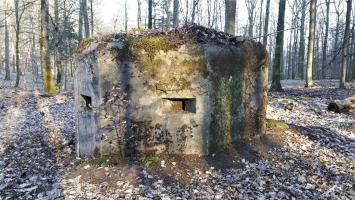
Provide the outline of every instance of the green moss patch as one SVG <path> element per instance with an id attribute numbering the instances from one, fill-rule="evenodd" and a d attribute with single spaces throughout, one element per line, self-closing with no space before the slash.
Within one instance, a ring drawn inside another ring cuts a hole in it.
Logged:
<path id="1" fill-rule="evenodd" d="M 160 160 L 159 157 L 152 155 L 148 155 L 150 156 L 145 156 L 138 159 L 147 167 L 152 166 L 158 166 L 160 164 Z"/>
<path id="2" fill-rule="evenodd" d="M 165 51 L 167 50 L 167 43 L 166 38 L 165 38 L 161 36 L 152 36 L 154 37 L 142 38 L 137 40 L 132 43 L 132 47 L 135 49 L 139 49 L 144 50 L 147 54 L 150 61 L 153 61 L 155 56 L 158 52 L 162 50 Z"/>
<path id="3" fill-rule="evenodd" d="M 266 121 L 266 125 L 268 130 L 273 130 L 280 131 L 284 130 L 289 129 L 289 126 L 285 123 L 281 121 L 272 119 L 267 119 Z"/>

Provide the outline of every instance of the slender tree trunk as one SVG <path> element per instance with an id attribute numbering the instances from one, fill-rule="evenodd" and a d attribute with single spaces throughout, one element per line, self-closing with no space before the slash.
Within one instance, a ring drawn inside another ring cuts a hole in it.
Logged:
<path id="1" fill-rule="evenodd" d="M 9 39 L 9 34 L 7 20 L 7 9 L 6 0 L 4 1 L 5 7 L 4 5 L 5 11 L 5 17 L 4 21 L 5 25 L 4 24 L 5 28 L 5 80 L 10 80 L 10 56 Z"/>
<path id="2" fill-rule="evenodd" d="M 235 25 L 236 7 L 236 0 L 225 0 L 225 32 L 232 35 L 235 35 Z"/>
<path id="3" fill-rule="evenodd" d="M 236 1 L 236 24 L 235 22 L 236 30 L 236 35 L 238 35 L 239 31 L 239 1 Z"/>
<path id="4" fill-rule="evenodd" d="M 325 30 L 325 34 L 323 43 L 322 58 L 322 79 L 325 79 L 328 73 L 327 70 L 327 53 L 328 43 L 329 25 L 329 20 L 330 4 L 330 0 L 326 0 L 326 13 Z"/>
<path id="5" fill-rule="evenodd" d="M 338 64 L 339 44 L 339 37 L 340 21 L 340 17 L 342 13 L 339 9 L 340 5 L 334 4 L 335 6 L 336 11 L 335 11 L 337 16 L 336 23 L 335 37 L 334 50 L 334 63 L 332 71 L 333 71 L 332 76 L 333 74 L 332 79 L 333 79 L 337 78 L 339 73 L 335 73 L 335 72 L 339 72 L 338 68 Z"/>
<path id="6" fill-rule="evenodd" d="M 57 85 L 60 86 L 62 78 L 62 70 L 60 54 L 59 49 L 60 36 L 59 27 L 59 4 L 58 0 L 55 0 L 54 3 L 54 17 L 55 29 L 54 33 L 55 47 L 54 51 L 56 69 L 57 73 Z"/>
<path id="7" fill-rule="evenodd" d="M 91 22 L 91 36 L 95 35 L 94 34 L 94 15 L 93 4 L 93 0 L 90 0 L 90 8 L 91 16 L 90 14 L 91 20 L 90 19 Z"/>
<path id="8" fill-rule="evenodd" d="M 38 67 L 36 61 L 35 54 L 36 42 L 36 38 L 34 32 L 34 30 L 31 31 L 33 31 L 32 42 L 31 57 L 31 63 L 33 71 L 33 75 L 35 76 L 36 83 L 37 81 L 39 76 L 39 72 Z"/>
<path id="9" fill-rule="evenodd" d="M 313 62 L 313 66 L 316 66 L 317 72 L 316 70 L 315 73 L 313 69 L 314 78 L 315 77 L 319 80 L 321 79 L 322 75 L 322 66 L 320 62 L 320 48 L 321 42 L 320 37 L 321 37 L 319 32 L 317 32 L 315 48 L 314 49 L 314 58 L 315 58 Z"/>
<path id="10" fill-rule="evenodd" d="M 179 9 L 180 5 L 178 4 L 180 4 L 179 0 L 174 0 L 173 11 L 173 27 L 178 27 L 179 25 Z"/>
<path id="11" fill-rule="evenodd" d="M 264 0 L 261 0 L 260 12 L 259 25 L 259 41 L 261 41 L 262 35 L 263 20 L 263 6 Z"/>
<path id="12" fill-rule="evenodd" d="M 306 0 L 303 0 L 302 3 L 301 17 L 300 34 L 300 42 L 299 49 L 298 54 L 299 52 L 298 59 L 299 57 L 298 65 L 299 75 L 302 81 L 303 79 L 304 81 L 304 77 L 305 59 L 305 27 L 306 9 L 307 5 Z"/>
<path id="13" fill-rule="evenodd" d="M 168 29 L 170 28 L 171 24 L 171 18 L 172 14 L 171 13 L 171 8 L 170 10 L 171 6 L 171 0 L 166 0 L 166 9 L 165 7 L 166 11 L 167 19 L 165 24 L 165 28 Z"/>
<path id="14" fill-rule="evenodd" d="M 316 5 L 317 7 L 317 0 L 311 0 L 310 5 L 310 18 L 309 22 L 310 26 L 309 33 L 309 41 L 308 45 L 307 62 L 307 70 L 306 87 L 313 87 L 313 54 L 315 42 L 316 22 L 316 18 L 317 10 Z"/>
<path id="15" fill-rule="evenodd" d="M 267 37 L 268 33 L 269 24 L 270 8 L 270 0 L 267 0 L 266 9 L 265 18 L 264 27 L 263 44 L 266 48 L 267 44 L 268 36 Z"/>
<path id="16" fill-rule="evenodd" d="M 153 0 L 148 0 L 148 29 L 152 29 L 152 25 L 153 19 L 152 20 L 153 16 L 152 17 L 153 12 L 152 14 L 153 8 Z"/>
<path id="17" fill-rule="evenodd" d="M 198 5 L 199 1 L 200 0 L 193 0 L 193 4 L 192 7 L 193 5 L 192 9 L 191 18 L 191 22 L 194 23 L 195 21 L 196 9 Z"/>
<path id="18" fill-rule="evenodd" d="M 128 10 L 127 5 L 127 0 L 125 0 L 125 13 L 124 17 L 125 15 L 124 20 L 125 20 L 124 23 L 125 32 L 127 33 L 128 31 L 128 12 L 127 8 Z"/>
<path id="19" fill-rule="evenodd" d="M 352 0 L 347 0 L 347 6 L 346 17 L 345 30 L 342 48 L 342 63 L 340 81 L 340 88 L 345 88 L 346 86 L 346 80 L 347 62 L 347 58 L 349 51 L 350 30 L 350 21 L 352 5 Z"/>
<path id="20" fill-rule="evenodd" d="M 248 14 L 248 36 L 251 38 L 253 38 L 253 32 L 255 21 L 255 12 L 256 0 L 245 0 Z"/>
<path id="21" fill-rule="evenodd" d="M 351 80 L 355 80 L 355 20 L 353 25 L 352 32 L 352 61 L 350 65 L 351 67 L 352 65 L 352 73 Z"/>
<path id="22" fill-rule="evenodd" d="M 40 43 L 41 63 L 43 71 L 44 86 L 44 90 L 46 94 L 52 94 L 57 92 L 57 90 L 54 83 L 53 76 L 53 70 L 51 64 L 49 51 L 48 44 L 49 37 L 48 33 L 49 27 L 49 13 L 48 0 L 41 0 L 41 30 Z"/>
<path id="23" fill-rule="evenodd" d="M 90 37 L 90 29 L 89 24 L 88 13 L 87 0 L 82 0 L 83 6 L 83 18 L 84 22 L 85 36 L 86 38 Z"/>
<path id="24" fill-rule="evenodd" d="M 83 0 L 79 0 L 79 15 L 78 30 L 78 34 L 79 40 L 80 42 L 83 38 L 83 5 L 82 1 L 85 1 Z"/>
<path id="25" fill-rule="evenodd" d="M 294 29 L 293 31 L 292 29 L 290 38 L 289 40 L 288 49 L 287 64 L 288 62 L 287 67 L 288 65 L 287 79 L 291 79 L 292 77 L 292 41 L 294 37 Z M 292 22 L 294 22 L 294 19 L 292 19 Z"/>
<path id="26" fill-rule="evenodd" d="M 140 29 L 141 27 L 140 28 L 141 24 L 141 20 L 142 16 L 141 11 L 141 0 L 137 0 L 138 11 L 137 16 L 137 28 Z"/>
<path id="27" fill-rule="evenodd" d="M 15 56 L 16 74 L 16 81 L 15 86 L 16 88 L 19 87 L 20 77 L 21 73 L 20 66 L 20 55 L 19 44 L 20 26 L 19 6 L 19 0 L 14 0 L 15 10 L 15 22 L 16 26 L 15 37 Z"/>
<path id="28" fill-rule="evenodd" d="M 297 66 L 298 58 L 298 53 L 299 37 L 299 29 L 297 29 L 295 30 L 296 34 L 295 39 L 296 37 L 296 39 L 293 45 L 293 51 L 292 56 L 293 54 L 292 58 L 293 62 L 292 63 L 292 79 L 295 80 L 297 75 L 298 69 L 298 64 Z M 296 23 L 298 27 L 297 19 L 296 22 Z"/>
<path id="29" fill-rule="evenodd" d="M 272 82 L 270 90 L 275 91 L 281 91 L 283 90 L 281 84 L 281 65 L 283 48 L 284 40 L 284 22 L 286 6 L 286 0 L 280 0 L 279 3 L 279 11 L 277 29 L 276 43 L 274 63 L 273 65 L 272 78 Z"/>

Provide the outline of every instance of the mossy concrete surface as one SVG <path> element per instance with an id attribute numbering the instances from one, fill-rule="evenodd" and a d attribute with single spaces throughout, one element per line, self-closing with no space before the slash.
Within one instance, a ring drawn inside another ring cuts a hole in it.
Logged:
<path id="1" fill-rule="evenodd" d="M 268 54 L 261 44 L 246 40 L 235 42 L 220 43 L 211 41 L 205 42 L 198 42 L 193 35 L 175 35 L 174 38 L 184 38 L 177 42 L 173 42 L 170 33 L 151 33 L 140 35 L 113 35 L 93 40 L 85 45 L 77 56 L 77 68 L 75 82 L 75 93 L 78 116 L 78 156 L 84 156 L 93 155 L 93 149 L 99 148 L 101 155 L 121 153 L 124 157 L 139 154 L 155 154 L 164 153 L 205 155 L 214 152 L 224 151 L 233 147 L 239 140 L 263 133 L 265 129 L 265 118 L 267 99 L 267 80 Z M 83 96 L 91 98 L 92 109 L 87 108 L 79 103 Z M 82 114 L 84 112 L 92 113 L 89 117 Z"/>

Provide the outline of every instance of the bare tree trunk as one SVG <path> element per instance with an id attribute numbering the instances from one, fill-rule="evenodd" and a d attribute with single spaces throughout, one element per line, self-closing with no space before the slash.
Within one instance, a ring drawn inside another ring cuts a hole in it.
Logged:
<path id="1" fill-rule="evenodd" d="M 43 71 L 44 89 L 44 90 L 46 94 L 52 94 L 57 92 L 57 90 L 54 83 L 53 76 L 53 70 L 51 64 L 51 60 L 50 62 L 48 43 L 49 37 L 48 33 L 49 27 L 49 13 L 48 0 L 41 0 L 41 32 L 40 43 L 41 63 Z"/>
<path id="2" fill-rule="evenodd" d="M 180 5 L 179 0 L 174 0 L 173 11 L 173 27 L 178 27 L 179 25 L 179 9 Z"/>
<path id="3" fill-rule="evenodd" d="M 62 71 L 61 60 L 59 50 L 59 42 L 61 41 L 60 38 L 61 37 L 59 31 L 59 4 L 58 0 L 55 0 L 54 3 L 54 18 L 55 29 L 54 33 L 55 47 L 54 51 L 55 61 L 54 60 L 55 64 L 57 73 L 57 85 L 60 86 L 62 78 Z"/>
<path id="4" fill-rule="evenodd" d="M 85 1 L 83 0 L 79 0 L 79 15 L 78 30 L 78 34 L 79 40 L 80 42 L 83 38 L 83 5 L 82 1 Z"/>
<path id="5" fill-rule="evenodd" d="M 279 3 L 279 11 L 277 28 L 276 45 L 275 51 L 275 55 L 272 73 L 272 82 L 270 90 L 275 91 L 281 91 L 283 90 L 281 84 L 281 64 L 283 48 L 284 40 L 284 23 L 286 4 L 286 0 L 280 0 Z"/>
<path id="6" fill-rule="evenodd" d="M 355 80 L 355 20 L 354 23 L 352 29 L 352 60 L 350 66 L 352 66 L 352 77 L 351 75 L 350 80 Z M 353 15 L 355 16 L 355 14 Z M 355 19 L 355 17 L 353 18 Z"/>
<path id="7" fill-rule="evenodd" d="M 153 0 L 148 0 L 148 29 L 152 29 L 153 15 L 152 17 L 153 5 Z"/>
<path id="8" fill-rule="evenodd" d="M 323 42 L 322 63 L 322 78 L 325 79 L 328 73 L 327 72 L 327 54 L 328 42 L 329 26 L 329 22 L 330 4 L 330 0 L 326 0 L 326 11 L 325 28 L 325 34 Z"/>
<path id="9" fill-rule="evenodd" d="M 333 76 L 331 77 L 334 79 L 339 77 L 339 73 L 338 72 L 340 71 L 338 67 L 339 49 L 339 34 L 340 34 L 339 30 L 341 26 L 340 25 L 340 18 L 343 12 L 344 11 L 339 9 L 341 9 L 341 4 L 343 1 L 341 0 L 337 2 L 334 2 L 335 12 L 337 16 L 336 21 L 336 27 L 334 49 L 334 63 L 332 71 Z"/>
<path id="10" fill-rule="evenodd" d="M 140 29 L 142 15 L 141 12 L 141 0 L 137 0 L 138 11 L 137 16 L 137 28 Z"/>
<path id="11" fill-rule="evenodd" d="M 264 29 L 263 44 L 265 47 L 265 49 L 267 45 L 268 35 L 267 37 L 268 33 L 269 24 L 270 8 L 270 0 L 267 0 L 266 8 L 265 19 Z"/>
<path id="12" fill-rule="evenodd" d="M 4 24 L 5 28 L 5 80 L 10 80 L 10 56 L 9 39 L 9 34 L 7 20 L 7 9 L 6 0 L 4 1 L 5 7 L 4 6 L 5 12 L 5 17 L 4 21 L 5 25 Z"/>
<path id="13" fill-rule="evenodd" d="M 236 30 L 236 35 L 238 35 L 239 27 L 239 1 L 236 1 L 236 24 L 235 22 Z"/>
<path id="14" fill-rule="evenodd" d="M 261 0 L 260 10 L 259 27 L 259 41 L 261 41 L 262 35 L 263 20 L 263 6 L 264 0 Z"/>
<path id="15" fill-rule="evenodd" d="M 295 29 L 296 34 L 295 39 L 296 37 L 296 40 L 293 45 L 292 62 L 292 78 L 293 80 L 297 78 L 296 77 L 298 70 L 298 64 L 297 66 L 298 58 L 298 54 L 297 49 L 298 51 L 299 39 L 298 41 L 299 35 L 299 30 L 297 29 Z M 296 22 L 297 27 L 298 25 L 297 20 L 295 20 Z"/>
<path id="16" fill-rule="evenodd" d="M 33 32 L 32 40 L 31 57 L 31 62 L 33 73 L 33 74 L 35 77 L 36 83 L 37 81 L 39 76 L 39 72 L 38 67 L 36 62 L 35 53 L 36 43 L 36 39 L 34 31 L 34 29 L 32 26 Z"/>
<path id="17" fill-rule="evenodd" d="M 320 32 L 318 30 L 316 38 L 316 42 L 314 50 L 314 55 L 313 66 L 316 66 L 316 71 L 313 70 L 314 78 L 315 76 L 317 80 L 320 80 L 322 76 L 322 66 L 320 62 L 320 55 L 319 57 L 320 52 L 320 48 L 319 48 L 321 44 L 320 36 Z"/>
<path id="18" fill-rule="evenodd" d="M 236 0 L 225 0 L 225 32 L 232 35 L 235 35 L 235 25 L 236 7 Z"/>
<path id="19" fill-rule="evenodd" d="M 299 57 L 298 65 L 299 75 L 302 80 L 303 80 L 304 76 L 305 60 L 305 24 L 306 12 L 307 4 L 306 0 L 302 0 L 301 11 L 301 16 L 300 35 L 300 39 L 299 52 L 298 59 Z"/>
<path id="20" fill-rule="evenodd" d="M 90 31 L 89 24 L 88 13 L 87 0 L 82 0 L 83 6 L 83 18 L 84 22 L 85 36 L 86 38 L 90 37 Z"/>
<path id="21" fill-rule="evenodd" d="M 125 31 L 127 34 L 128 30 L 128 15 L 127 4 L 127 0 L 125 0 L 125 10 L 124 21 L 124 25 Z"/>
<path id="22" fill-rule="evenodd" d="M 292 41 L 294 37 L 294 30 L 291 30 L 291 33 L 288 46 L 288 51 L 287 62 L 288 70 L 287 75 L 287 79 L 291 79 L 292 77 Z M 296 21 L 295 20 L 293 17 L 292 22 Z"/>
<path id="23" fill-rule="evenodd" d="M 315 42 L 316 21 L 317 7 L 316 9 L 317 4 L 317 0 L 311 0 L 310 5 L 310 18 L 309 22 L 310 26 L 309 33 L 309 41 L 308 45 L 307 62 L 307 70 L 306 87 L 313 87 L 313 54 Z"/>
<path id="24" fill-rule="evenodd" d="M 91 22 L 91 36 L 95 35 L 94 34 L 94 17 L 93 4 L 93 0 L 90 0 L 90 8 L 91 16 L 90 14 L 91 20 L 90 19 Z"/>
<path id="25" fill-rule="evenodd" d="M 345 88 L 346 86 L 346 74 L 347 62 L 347 58 L 349 51 L 350 30 L 350 21 L 352 5 L 352 0 L 347 0 L 347 6 L 346 17 L 345 30 L 342 48 L 342 63 L 340 81 L 340 88 Z"/>
<path id="26" fill-rule="evenodd" d="M 191 22 L 194 23 L 195 21 L 196 9 L 199 3 L 199 0 L 193 0 L 193 4 L 192 7 L 193 5 L 192 9 L 191 18 Z"/>
<path id="27" fill-rule="evenodd" d="M 171 15 L 172 17 L 171 10 L 171 0 L 166 0 L 165 10 L 166 12 L 167 19 L 165 24 L 165 28 L 168 29 L 170 28 L 171 24 Z"/>
<path id="28" fill-rule="evenodd" d="M 247 0 L 245 1 L 248 13 L 248 36 L 251 38 L 253 38 L 253 32 L 255 21 L 255 9 L 257 1 L 258 0 Z"/>
<path id="29" fill-rule="evenodd" d="M 15 55 L 16 73 L 16 81 L 15 86 L 16 88 L 19 87 L 20 77 L 21 73 L 20 66 L 20 57 L 19 42 L 20 28 L 20 24 L 19 7 L 19 0 L 14 0 L 15 10 L 15 22 L 16 26 L 15 37 Z"/>

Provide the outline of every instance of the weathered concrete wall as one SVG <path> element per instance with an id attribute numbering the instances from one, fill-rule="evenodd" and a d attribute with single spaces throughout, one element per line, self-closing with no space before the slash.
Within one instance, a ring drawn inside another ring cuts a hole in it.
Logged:
<path id="1" fill-rule="evenodd" d="M 190 41 L 172 45 L 166 35 L 157 35 L 134 37 L 118 35 L 98 40 L 88 42 L 82 48 L 77 60 L 77 66 L 75 86 L 75 92 L 78 115 L 78 156 L 92 155 L 93 153 L 130 155 L 138 153 L 164 153 L 205 154 L 226 150 L 231 147 L 242 138 L 254 136 L 263 132 L 266 106 L 267 76 L 268 55 L 261 45 L 248 41 L 231 44 L 224 44 Z M 91 106 L 80 106 L 80 99 L 86 105 L 85 97 L 91 97 Z"/>

